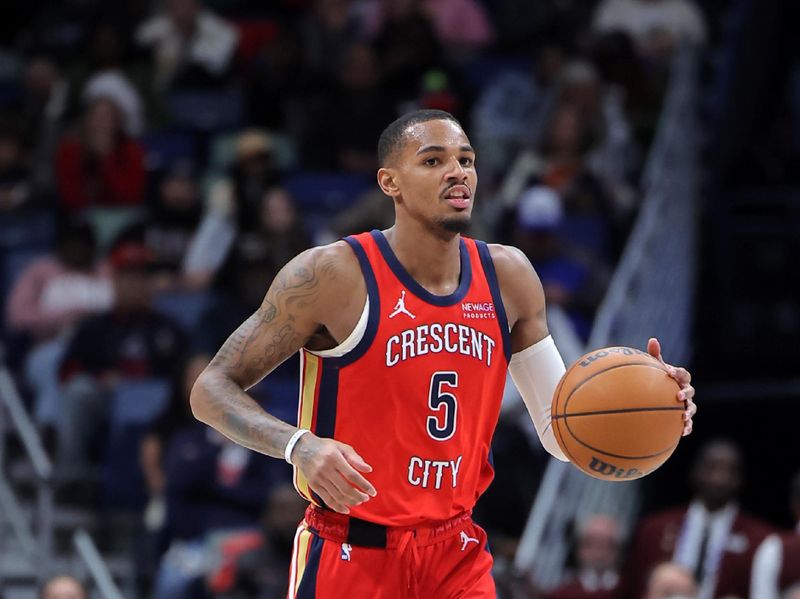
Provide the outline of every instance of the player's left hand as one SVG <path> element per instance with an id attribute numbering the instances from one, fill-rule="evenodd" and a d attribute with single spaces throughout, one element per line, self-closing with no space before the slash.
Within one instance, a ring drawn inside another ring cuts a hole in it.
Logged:
<path id="1" fill-rule="evenodd" d="M 679 385 L 681 389 L 677 394 L 678 401 L 684 402 L 686 409 L 683 416 L 684 422 L 683 436 L 689 435 L 692 431 L 693 421 L 692 419 L 697 410 L 696 405 L 693 400 L 695 394 L 695 390 L 691 384 L 691 375 L 686 369 L 665 363 L 662 357 L 660 343 L 656 338 L 650 338 L 647 345 L 647 349 L 648 353 L 660 361 L 666 368 L 669 374 Z"/>

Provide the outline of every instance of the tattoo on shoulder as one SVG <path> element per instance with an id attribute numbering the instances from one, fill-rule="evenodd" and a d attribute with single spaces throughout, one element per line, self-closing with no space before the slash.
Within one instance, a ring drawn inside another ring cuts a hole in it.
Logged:
<path id="1" fill-rule="evenodd" d="M 308 335 L 298 330 L 296 319 L 297 311 L 311 306 L 317 301 L 323 281 L 330 280 L 335 276 L 335 265 L 333 257 L 312 253 L 306 255 L 305 263 L 287 265 L 276 276 L 261 306 L 230 335 L 213 360 L 239 372 L 243 380 L 248 386 L 254 384 L 273 368 L 300 348 L 307 340 Z M 255 343 L 259 344 L 258 352 L 248 352 Z"/>

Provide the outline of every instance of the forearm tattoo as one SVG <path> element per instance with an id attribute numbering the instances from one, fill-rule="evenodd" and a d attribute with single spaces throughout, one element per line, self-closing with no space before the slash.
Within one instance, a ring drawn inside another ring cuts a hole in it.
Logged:
<path id="1" fill-rule="evenodd" d="M 311 333 L 298 328 L 300 316 L 313 310 L 319 301 L 322 282 L 335 279 L 334 260 L 330 257 L 321 257 L 313 251 L 302 255 L 279 272 L 272 284 L 262 305 L 228 338 L 212 361 L 202 381 L 202 394 L 205 408 L 203 420 L 236 442 L 260 452 L 279 457 L 294 428 L 264 411 L 245 391 L 257 383 L 267 374 L 304 345 Z M 309 320 L 306 315 L 302 320 L 307 330 Z"/>

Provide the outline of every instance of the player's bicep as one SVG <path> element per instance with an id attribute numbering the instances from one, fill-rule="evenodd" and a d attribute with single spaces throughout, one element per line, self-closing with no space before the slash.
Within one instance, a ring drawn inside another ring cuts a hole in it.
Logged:
<path id="1" fill-rule="evenodd" d="M 278 274 L 268 290 L 261 306 L 231 334 L 212 361 L 210 367 L 221 371 L 245 389 L 254 385 L 286 359 L 300 349 L 320 325 L 317 313 L 321 295 L 325 292 L 324 278 L 326 274 L 313 250 L 299 255 L 287 264 Z"/>
<path id="2" fill-rule="evenodd" d="M 492 246 L 492 254 L 511 331 L 512 352 L 517 352 L 531 346 L 549 335 L 547 326 L 544 291 L 540 279 L 525 254 L 518 249 L 508 246 Z"/>

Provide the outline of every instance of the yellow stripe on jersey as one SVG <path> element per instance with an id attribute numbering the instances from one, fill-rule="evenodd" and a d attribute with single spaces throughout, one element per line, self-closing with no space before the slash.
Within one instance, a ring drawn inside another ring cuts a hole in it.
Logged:
<path id="1" fill-rule="evenodd" d="M 303 571 L 304 573 L 308 562 L 308 553 L 313 535 L 301 523 L 301 530 L 298 531 L 295 543 L 295 554 L 291 557 L 294 563 L 292 568 L 289 592 L 289 597 L 292 599 L 297 596 L 297 591 L 300 587 L 300 583 L 303 579 Z"/>
<path id="2" fill-rule="evenodd" d="M 317 356 L 305 351 L 301 351 L 301 375 L 302 385 L 300 392 L 298 411 L 298 427 L 313 430 L 312 426 L 314 413 L 316 405 L 317 383 L 321 359 Z M 295 487 L 302 496 L 318 505 L 313 498 L 307 480 L 300 470 L 295 467 L 294 472 L 294 479 Z"/>

